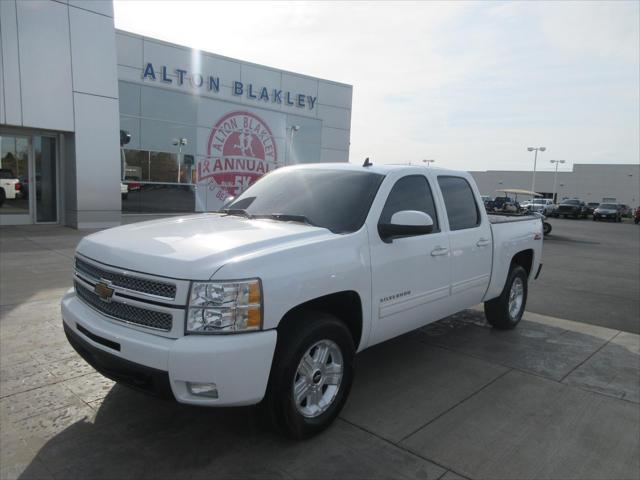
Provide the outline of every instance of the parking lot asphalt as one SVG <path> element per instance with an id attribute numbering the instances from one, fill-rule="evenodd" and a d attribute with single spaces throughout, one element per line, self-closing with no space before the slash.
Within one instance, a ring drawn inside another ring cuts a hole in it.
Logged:
<path id="1" fill-rule="evenodd" d="M 294 443 L 263 427 L 254 408 L 204 409 L 180 405 L 145 396 L 115 384 L 94 371 L 68 346 L 60 325 L 59 298 L 70 287 L 73 250 L 83 233 L 61 227 L 21 227 L 1 230 L 0 242 L 0 478 L 399 478 L 456 480 L 461 478 L 640 479 L 640 336 L 614 329 L 527 312 L 521 324 L 514 331 L 496 331 L 488 327 L 480 310 L 468 310 L 358 354 L 353 391 L 338 421 L 326 432 L 306 442 Z"/>
<path id="2" fill-rule="evenodd" d="M 526 310 L 542 314 L 636 333 L 640 333 L 640 225 L 636 225 L 627 218 L 624 223 L 604 222 L 593 222 L 591 218 L 582 220 L 550 218 L 553 230 L 550 236 L 545 237 L 543 251 L 543 269 L 540 278 L 531 285 Z"/>

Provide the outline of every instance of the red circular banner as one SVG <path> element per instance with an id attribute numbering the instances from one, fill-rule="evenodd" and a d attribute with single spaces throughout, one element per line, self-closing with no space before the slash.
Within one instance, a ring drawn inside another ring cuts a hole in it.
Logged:
<path id="1" fill-rule="evenodd" d="M 215 124 L 210 134 L 207 149 L 207 159 L 198 164 L 198 182 L 204 182 L 215 183 L 222 189 L 230 195 L 237 196 L 263 175 L 277 167 L 277 153 L 275 139 L 268 125 L 259 117 L 253 113 L 242 111 L 234 111 L 225 115 Z"/>

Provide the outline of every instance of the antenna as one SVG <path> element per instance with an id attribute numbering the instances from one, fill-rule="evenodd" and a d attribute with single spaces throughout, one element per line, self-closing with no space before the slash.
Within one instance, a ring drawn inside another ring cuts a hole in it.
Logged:
<path id="1" fill-rule="evenodd" d="M 373 165 L 370 161 L 368 156 L 365 160 L 364 164 L 363 162 L 363 167 L 369 167 Z"/>

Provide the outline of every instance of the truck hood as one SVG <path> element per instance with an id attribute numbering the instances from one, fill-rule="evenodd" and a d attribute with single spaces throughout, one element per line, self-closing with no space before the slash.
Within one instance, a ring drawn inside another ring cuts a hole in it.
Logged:
<path id="1" fill-rule="evenodd" d="M 137 223 L 105 230 L 85 237 L 78 246 L 77 252 L 99 262 L 129 270 L 179 279 L 204 280 L 211 278 L 215 271 L 229 261 L 237 261 L 246 255 L 267 254 L 270 250 L 283 248 L 292 243 L 317 241 L 337 236 L 326 229 L 296 223 L 261 219 L 253 220 L 240 217 L 215 214 L 199 214 L 182 217 Z"/>

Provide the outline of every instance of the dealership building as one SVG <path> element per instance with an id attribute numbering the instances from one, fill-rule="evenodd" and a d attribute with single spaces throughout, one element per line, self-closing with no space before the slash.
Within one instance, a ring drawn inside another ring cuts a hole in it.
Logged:
<path id="1" fill-rule="evenodd" d="M 588 203 L 601 203 L 605 202 L 626 204 L 635 208 L 640 204 L 640 164 L 574 164 L 569 168 L 564 168 L 556 173 L 552 171 L 537 171 L 535 177 L 535 191 L 541 194 L 546 198 L 552 198 L 555 191 L 557 201 L 570 198 L 577 198 Z M 482 194 L 493 197 L 501 195 L 499 191 L 503 189 L 518 189 L 531 190 L 533 175 L 531 171 L 476 171 L 471 172 Z"/>
<path id="2" fill-rule="evenodd" d="M 0 5 L 0 185 L 5 191 L 0 213 L 0 225 L 55 223 L 81 228 L 107 227 L 157 214 L 216 210 L 230 197 L 239 194 L 262 175 L 280 166 L 312 162 L 346 162 L 349 156 L 352 86 L 203 52 L 114 29 L 112 1 L 1 0 Z"/>

